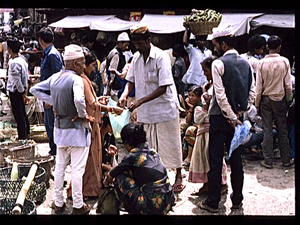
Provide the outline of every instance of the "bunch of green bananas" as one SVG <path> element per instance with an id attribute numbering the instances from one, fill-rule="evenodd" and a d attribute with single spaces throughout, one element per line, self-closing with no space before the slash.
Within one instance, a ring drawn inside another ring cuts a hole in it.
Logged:
<path id="1" fill-rule="evenodd" d="M 192 13 L 188 16 L 185 16 L 184 19 L 185 22 L 190 22 L 207 21 L 221 21 L 222 18 L 222 14 L 211 9 L 207 9 L 203 11 L 203 10 L 192 9 L 191 12 Z"/>

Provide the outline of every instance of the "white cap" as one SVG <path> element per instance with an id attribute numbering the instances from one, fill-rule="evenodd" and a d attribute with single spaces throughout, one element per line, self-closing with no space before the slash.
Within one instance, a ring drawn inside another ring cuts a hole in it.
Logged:
<path id="1" fill-rule="evenodd" d="M 119 34 L 117 40 L 118 41 L 130 41 L 129 36 L 126 32 L 123 32 Z"/>
<path id="2" fill-rule="evenodd" d="M 64 61 L 69 60 L 71 60 L 80 58 L 84 57 L 84 53 L 83 52 L 82 47 L 79 46 L 75 44 L 71 44 L 67 46 L 66 45 L 64 50 L 63 57 Z"/>

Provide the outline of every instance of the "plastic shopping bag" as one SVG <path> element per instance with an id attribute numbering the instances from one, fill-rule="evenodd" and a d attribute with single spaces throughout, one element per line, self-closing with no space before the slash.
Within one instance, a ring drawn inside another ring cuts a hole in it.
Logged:
<path id="1" fill-rule="evenodd" d="M 243 122 L 243 125 L 238 125 L 235 127 L 235 131 L 233 139 L 232 139 L 230 148 L 228 158 L 229 159 L 233 151 L 239 147 L 244 141 L 246 138 L 249 131 L 251 127 L 251 125 L 249 121 L 247 120 Z"/>
<path id="2" fill-rule="evenodd" d="M 130 116 L 130 112 L 128 109 L 124 109 L 121 115 L 118 115 L 114 113 L 109 113 L 109 117 L 110 121 L 113 131 L 115 138 L 120 141 L 121 139 L 121 138 L 120 134 L 122 129 L 125 125 L 129 123 Z M 118 103 L 110 98 L 108 104 L 108 106 L 116 106 L 117 104 Z"/>

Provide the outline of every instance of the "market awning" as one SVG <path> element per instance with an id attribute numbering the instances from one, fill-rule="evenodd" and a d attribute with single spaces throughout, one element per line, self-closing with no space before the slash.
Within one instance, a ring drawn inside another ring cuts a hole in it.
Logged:
<path id="1" fill-rule="evenodd" d="M 124 20 L 118 18 L 114 15 L 83 15 L 81 16 L 68 16 L 60 20 L 49 25 L 50 27 L 63 28 L 81 28 L 88 27 L 92 30 L 107 31 L 121 31 L 129 29 L 137 22 L 133 22 Z"/>
<path id="2" fill-rule="evenodd" d="M 251 24 L 250 23 L 253 18 L 263 15 L 263 13 L 223 13 L 222 15 L 222 19 L 218 27 L 221 28 L 226 28 L 230 27 L 237 37 L 238 36 L 239 36 L 250 32 L 251 26 Z"/>
<path id="3" fill-rule="evenodd" d="M 258 17 L 252 19 L 251 23 L 250 21 L 251 29 L 255 29 L 261 26 L 266 26 L 282 28 L 295 28 L 295 14 L 265 14 Z"/>
<path id="4" fill-rule="evenodd" d="M 114 17 L 114 15 L 84 15 L 80 16 L 68 16 L 60 20 L 49 25 L 50 27 L 65 28 L 79 28 L 90 27 L 93 22 L 97 21 L 101 21 L 109 19 Z"/>
<path id="5" fill-rule="evenodd" d="M 181 32 L 185 30 L 183 23 L 184 22 L 183 17 L 186 15 L 163 15 L 149 14 L 145 14 L 142 19 L 141 22 L 146 23 L 148 26 L 150 33 L 167 34 Z"/>
<path id="6" fill-rule="evenodd" d="M 120 19 L 116 17 L 112 17 L 105 20 L 99 21 L 93 21 L 90 26 L 90 30 L 109 31 L 122 31 L 130 29 L 136 22 L 134 21 L 128 21 Z"/>

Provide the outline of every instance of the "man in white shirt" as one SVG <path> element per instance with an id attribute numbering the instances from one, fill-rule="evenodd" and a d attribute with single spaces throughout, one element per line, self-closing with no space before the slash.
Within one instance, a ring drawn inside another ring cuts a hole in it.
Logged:
<path id="1" fill-rule="evenodd" d="M 29 103 L 29 98 L 27 97 L 28 85 L 28 64 L 26 60 L 23 56 L 19 55 L 19 52 L 21 44 L 17 38 L 7 39 L 7 47 L 8 53 L 11 57 L 8 63 L 8 73 L 7 88 L 7 92 L 10 98 L 11 105 L 13 114 L 15 119 L 17 123 L 18 139 L 27 139 L 30 132 L 30 126 L 29 122 L 28 117 L 25 110 L 25 104 Z"/>
<path id="2" fill-rule="evenodd" d="M 64 201 L 63 188 L 65 170 L 70 161 L 72 166 L 72 180 L 73 214 L 85 214 L 89 213 L 90 209 L 83 201 L 82 190 L 82 179 L 88 156 L 91 139 L 90 129 L 86 109 L 84 91 L 84 87 L 82 79 L 79 75 L 84 72 L 85 64 L 85 58 L 81 47 L 76 45 L 70 45 L 65 47 L 64 58 L 65 66 L 65 70 L 54 74 L 46 80 L 42 81 L 31 88 L 30 92 L 38 98 L 52 106 L 55 110 L 54 142 L 57 144 L 57 149 L 55 175 L 55 199 L 51 206 L 54 210 L 56 214 L 61 214 L 64 210 L 66 205 Z M 51 95 L 44 92 L 51 91 Z"/>
<path id="3" fill-rule="evenodd" d="M 264 49 L 266 46 L 266 42 L 265 38 L 258 35 L 253 35 L 255 36 L 250 37 L 248 41 L 247 42 L 247 47 L 248 51 L 240 56 L 242 57 L 248 61 L 252 69 L 254 75 L 254 79 L 256 77 L 256 73 L 257 65 L 259 61 L 256 57 L 255 59 L 255 55 L 259 55 L 263 54 Z"/>
<path id="4" fill-rule="evenodd" d="M 167 168 L 177 168 L 175 181 L 173 188 L 174 192 L 181 192 L 185 187 L 182 183 L 181 168 L 182 164 L 179 119 L 177 92 L 172 75 L 171 68 L 170 58 L 165 52 L 151 44 L 151 37 L 146 25 L 141 24 L 131 28 L 131 39 L 137 50 L 133 58 L 130 68 L 126 77 L 127 83 L 124 91 L 119 100 L 118 104 L 122 106 L 126 105 L 126 100 L 130 92 L 135 88 L 136 100 L 128 106 L 131 111 L 137 108 L 137 121 L 144 124 L 144 128 L 147 134 L 147 140 L 150 147 L 156 149 L 161 157 L 164 164 Z"/>
<path id="5" fill-rule="evenodd" d="M 183 41 L 184 47 L 187 52 L 189 57 L 190 63 L 189 67 L 182 79 L 182 80 L 186 85 L 187 83 L 187 90 L 190 86 L 197 85 L 203 86 L 207 81 L 206 77 L 203 72 L 201 64 L 203 60 L 211 56 L 212 56 L 212 54 L 211 50 L 207 49 L 205 45 L 206 43 L 207 35 L 197 36 L 196 35 L 195 42 L 196 47 L 193 47 L 193 45 L 188 43 L 190 32 L 187 26 L 184 24 L 185 28 L 186 26 L 185 32 L 183 36 Z"/>

